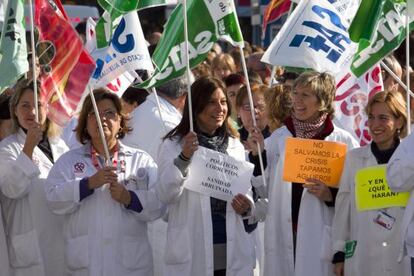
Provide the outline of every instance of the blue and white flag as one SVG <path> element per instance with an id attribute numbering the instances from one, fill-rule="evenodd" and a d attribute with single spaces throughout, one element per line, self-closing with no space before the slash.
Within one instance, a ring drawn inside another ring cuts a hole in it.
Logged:
<path id="1" fill-rule="evenodd" d="M 347 21 L 342 17 L 343 13 L 339 12 L 329 1 L 310 0 L 308 1 L 301 1 L 282 28 L 264 55 L 261 61 L 274 65 L 312 69 L 320 72 L 327 71 L 334 74 L 340 70 L 343 66 L 349 62 L 356 50 L 356 45 L 349 39 L 349 35 L 347 31 Z"/>
<path id="2" fill-rule="evenodd" d="M 148 50 L 146 41 L 144 37 L 139 19 L 136 11 L 124 15 L 114 31 L 113 36 L 108 47 L 100 48 L 96 48 L 96 39 L 92 38 L 86 45 L 96 62 L 96 69 L 92 77 L 94 81 L 92 87 L 103 87 L 126 72 L 135 72 L 135 70 L 146 70 L 151 72 L 154 70 Z"/>

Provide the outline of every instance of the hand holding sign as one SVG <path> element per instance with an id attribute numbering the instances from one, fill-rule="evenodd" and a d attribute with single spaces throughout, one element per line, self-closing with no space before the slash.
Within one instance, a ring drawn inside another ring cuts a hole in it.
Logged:
<path id="1" fill-rule="evenodd" d="M 250 201 L 246 196 L 241 194 L 237 194 L 233 199 L 231 204 L 233 208 L 237 214 L 242 215 L 249 211 L 250 208 L 251 210 Z"/>
<path id="2" fill-rule="evenodd" d="M 330 202 L 331 202 L 333 198 L 331 192 L 326 184 L 319 180 L 317 179 L 309 178 L 305 180 L 308 184 L 303 184 L 303 188 L 307 188 L 308 192 L 312 194 L 318 198 L 323 201 Z"/>

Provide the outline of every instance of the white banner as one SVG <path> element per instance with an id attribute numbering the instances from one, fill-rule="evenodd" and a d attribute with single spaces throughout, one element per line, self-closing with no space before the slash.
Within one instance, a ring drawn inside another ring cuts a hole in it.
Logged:
<path id="1" fill-rule="evenodd" d="M 346 130 L 354 136 L 361 146 L 368 144 L 371 140 L 368 130 L 367 121 L 367 116 L 364 111 L 370 97 L 383 90 L 383 83 L 379 63 L 359 78 L 358 78 L 352 73 L 349 66 L 344 67 L 339 74 L 335 75 L 337 86 L 335 101 L 336 106 L 335 119 L 335 123 L 342 128 Z"/>
<path id="2" fill-rule="evenodd" d="M 92 38 L 92 42 L 88 41 L 86 45 L 91 55 L 96 61 L 97 67 L 92 77 L 96 83 L 93 87 L 103 87 L 126 72 L 133 72 L 136 70 L 144 70 L 153 71 L 153 66 L 137 13 L 135 11 L 124 15 L 114 32 L 109 47 L 105 48 L 97 49 L 96 44 L 95 33 Z"/>
<path id="3" fill-rule="evenodd" d="M 356 49 L 356 44 L 349 39 L 349 35 L 347 31 L 347 21 L 342 17 L 343 13 L 338 12 L 335 6 L 329 3 L 329 1 L 310 0 L 308 1 L 301 1 L 282 28 L 264 55 L 262 61 L 273 65 L 277 65 L 313 69 L 320 72 L 327 71 L 334 74 L 352 59 Z"/>
<path id="4" fill-rule="evenodd" d="M 184 187 L 192 191 L 216 198 L 227 201 L 232 200 L 234 196 L 240 193 L 241 194 L 246 195 L 251 187 L 250 180 L 252 176 L 254 165 L 248 162 L 239 160 L 227 155 L 200 146 L 194 154 L 189 169 L 189 175 L 184 184 Z"/>

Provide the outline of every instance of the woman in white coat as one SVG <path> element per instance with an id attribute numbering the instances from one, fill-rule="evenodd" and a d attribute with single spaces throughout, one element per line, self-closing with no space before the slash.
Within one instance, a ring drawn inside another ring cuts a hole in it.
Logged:
<path id="1" fill-rule="evenodd" d="M 313 179 L 307 179 L 308 184 L 287 182 L 282 179 L 284 164 L 285 138 L 290 137 L 324 140 L 345 143 L 350 150 L 357 145 L 354 139 L 345 131 L 333 125 L 331 118 L 334 112 L 333 102 L 335 94 L 335 82 L 332 76 L 326 73 L 309 72 L 301 74 L 295 81 L 292 90 L 293 111 L 291 116 L 284 121 L 285 126 L 274 131 L 270 137 L 265 140 L 265 150 L 261 153 L 267 161 L 267 168 L 265 172 L 268 187 L 261 187 L 255 184 L 256 190 L 266 192 L 269 200 L 268 212 L 265 222 L 265 254 L 264 275 L 270 276 L 303 275 L 325 276 L 333 274 L 333 267 L 329 250 L 330 246 L 330 233 L 337 189 L 329 188 L 319 180 Z M 263 138 L 256 132 L 250 134 L 249 141 L 253 146 L 257 141 L 261 142 Z"/>
<path id="2" fill-rule="evenodd" d="M 23 80 L 18 86 L 10 101 L 10 110 L 12 121 L 12 134 L 2 141 L 0 145 L 0 177 L 1 199 L 9 255 L 10 271 L 11 275 L 51 275 L 63 275 L 64 262 L 62 229 L 63 224 L 61 218 L 53 214 L 47 207 L 46 194 L 46 179 L 53 164 L 67 149 L 64 142 L 58 138 L 56 130 L 46 117 L 46 107 L 39 102 L 39 122 L 35 122 L 35 108 L 33 86 L 29 85 Z"/>
<path id="3" fill-rule="evenodd" d="M 202 276 L 223 275 L 235 276 L 240 275 L 252 275 L 255 262 L 254 236 L 250 233 L 254 228 L 241 216 L 248 212 L 253 206 L 252 197 L 238 194 L 231 202 L 227 202 L 194 192 L 184 188 L 184 182 L 191 171 L 188 167 L 191 162 L 191 157 L 200 145 L 231 156 L 240 160 L 245 160 L 245 154 L 243 146 L 236 137 L 237 133 L 232 127 L 230 119 L 231 109 L 226 93 L 224 84 L 218 79 L 211 77 L 202 77 L 194 82 L 191 87 L 192 97 L 192 108 L 194 116 L 194 132 L 190 132 L 189 121 L 188 101 L 186 101 L 183 117 L 179 125 L 166 135 L 160 149 L 158 164 L 160 168 L 160 184 L 157 188 L 158 197 L 168 205 L 169 214 L 168 219 L 167 240 L 165 256 L 165 275 L 198 275 Z"/>
<path id="4" fill-rule="evenodd" d="M 335 272 L 337 276 L 367 276 L 410 275 L 410 269 L 409 258 L 398 263 L 397 259 L 401 237 L 401 225 L 404 209 L 400 207 L 385 208 L 380 210 L 375 210 L 358 212 L 356 208 L 355 193 L 355 175 L 361 169 L 387 163 L 398 146 L 401 138 L 405 136 L 407 120 L 405 102 L 399 93 L 387 92 L 379 92 L 370 99 L 366 108 L 368 119 L 367 123 L 372 139 L 372 143 L 363 147 L 354 149 L 348 153 L 337 196 L 333 226 L 333 241 Z M 352 257 L 345 259 L 345 244 L 356 240 L 356 246 Z M 390 219 L 394 221 L 390 229 L 380 224 Z"/>
<path id="5" fill-rule="evenodd" d="M 48 178 L 47 200 L 54 213 L 64 216 L 64 229 L 66 272 L 71 275 L 100 276 L 105 275 L 144 276 L 153 274 L 152 253 L 147 234 L 147 222 L 159 218 L 165 209 L 154 192 L 157 176 L 157 166 L 149 155 L 143 151 L 125 146 L 120 141 L 129 130 L 120 100 L 118 96 L 100 88 L 94 92 L 106 142 L 111 156 L 111 160 L 105 160 L 105 153 L 90 95 L 85 100 L 80 113 L 78 125 L 76 129 L 77 138 L 83 145 L 64 154 L 53 167 Z"/>

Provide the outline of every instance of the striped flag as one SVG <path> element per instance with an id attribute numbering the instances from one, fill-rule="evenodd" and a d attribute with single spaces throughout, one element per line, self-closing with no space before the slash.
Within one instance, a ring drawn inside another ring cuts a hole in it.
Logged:
<path id="1" fill-rule="evenodd" d="M 267 24 L 277 20 L 285 14 L 288 13 L 291 5 L 291 1 L 289 0 L 271 0 L 271 2 L 267 5 L 263 16 L 262 33 L 263 39 L 264 37 L 266 32 Z"/>
<path id="2" fill-rule="evenodd" d="M 77 33 L 73 28 L 59 0 L 52 1 L 46 0 L 35 0 L 35 24 L 39 33 L 39 39 L 37 49 L 39 61 L 43 68 L 43 72 L 40 78 L 41 84 L 41 100 L 47 103 L 49 111 L 48 116 L 51 120 L 62 126 L 69 120 L 75 111 L 83 93 L 95 68 L 95 64 L 93 60 L 84 48 L 81 40 Z"/>

